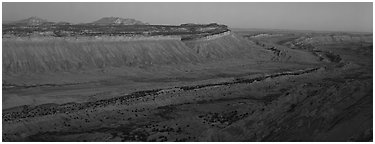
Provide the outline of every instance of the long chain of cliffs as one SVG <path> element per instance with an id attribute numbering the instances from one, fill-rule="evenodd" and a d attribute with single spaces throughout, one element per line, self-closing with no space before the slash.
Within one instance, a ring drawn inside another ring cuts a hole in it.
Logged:
<path id="1" fill-rule="evenodd" d="M 218 35 L 226 34 L 230 31 L 226 25 L 221 25 L 214 23 L 205 25 L 199 24 L 183 24 L 178 26 L 162 25 L 84 25 L 86 24 L 78 25 L 60 25 L 56 24 L 46 25 L 39 25 L 35 26 L 8 24 L 3 25 L 3 38 L 17 39 L 32 38 L 62 38 L 70 38 L 74 39 L 91 37 L 94 39 L 105 39 L 109 37 L 112 39 L 116 39 L 117 38 L 134 40 L 135 39 L 172 39 L 191 40 L 196 39 L 205 38 L 209 39 Z"/>
<path id="2" fill-rule="evenodd" d="M 108 41 L 132 41 L 153 40 L 185 40 L 183 41 L 192 40 L 210 40 L 218 38 L 232 34 L 230 30 L 224 32 L 207 35 L 199 36 L 195 35 L 195 37 L 185 37 L 177 35 L 163 35 L 151 36 L 137 35 L 131 36 L 127 35 L 121 36 L 110 36 L 106 35 L 98 36 L 90 36 L 70 37 L 59 37 L 45 36 L 37 35 L 26 37 L 17 37 L 13 35 L 7 35 L 3 36 L 3 40 L 5 41 L 9 40 L 16 41 L 27 41 L 31 40 L 34 41 L 55 40 L 60 39 L 70 41 L 77 41 L 81 42 L 86 41 L 99 41 L 103 40 Z"/>

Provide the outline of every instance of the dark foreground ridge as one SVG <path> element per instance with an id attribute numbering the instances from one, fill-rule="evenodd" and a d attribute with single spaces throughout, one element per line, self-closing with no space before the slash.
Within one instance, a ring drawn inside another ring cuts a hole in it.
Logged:
<path id="1" fill-rule="evenodd" d="M 13 108 L 7 110 L 3 110 L 3 121 L 10 121 L 19 120 L 24 118 L 35 117 L 39 116 L 50 115 L 58 113 L 69 113 L 77 111 L 91 107 L 93 108 L 98 107 L 103 107 L 112 104 L 126 104 L 131 101 L 149 95 L 157 95 L 159 91 L 164 89 L 154 89 L 150 90 L 134 92 L 130 94 L 114 98 L 101 100 L 93 102 L 79 103 L 70 103 L 58 105 L 59 104 L 45 104 L 33 107 L 27 105 L 18 107 L 19 110 L 14 111 Z M 310 68 L 308 69 L 289 72 L 285 72 L 267 75 L 249 79 L 237 79 L 231 82 L 225 82 L 213 84 L 208 84 L 192 86 L 174 87 L 186 91 L 198 89 L 206 87 L 218 86 L 223 85 L 229 85 L 241 83 L 251 83 L 256 81 L 260 81 L 264 80 L 268 78 L 273 78 L 282 76 L 295 75 L 300 75 L 313 72 L 318 70 L 320 68 Z M 5 112 L 9 110 L 11 112 Z"/>

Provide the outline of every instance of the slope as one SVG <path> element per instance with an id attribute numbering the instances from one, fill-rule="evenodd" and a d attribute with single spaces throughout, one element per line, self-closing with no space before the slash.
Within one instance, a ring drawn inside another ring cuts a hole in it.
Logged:
<path id="1" fill-rule="evenodd" d="M 144 41 L 84 41 L 78 42 L 62 40 L 38 41 L 19 41 L 3 41 L 3 73 L 39 73 L 63 71 L 76 71 L 110 67 L 116 67 L 142 65 L 180 63 L 192 63 L 199 62 L 200 60 L 191 49 L 187 48 L 181 41 L 174 40 Z"/>

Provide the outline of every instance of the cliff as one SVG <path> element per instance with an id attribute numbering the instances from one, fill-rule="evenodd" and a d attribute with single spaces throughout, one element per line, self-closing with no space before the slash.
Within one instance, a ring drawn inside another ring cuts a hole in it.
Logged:
<path id="1" fill-rule="evenodd" d="M 146 66 L 162 65 L 179 64 L 177 65 L 204 63 L 211 61 L 218 61 L 228 59 L 246 59 L 250 61 L 293 61 L 309 63 L 315 63 L 316 61 L 314 56 L 308 53 L 304 52 L 289 50 L 283 50 L 281 55 L 275 55 L 273 52 L 258 46 L 250 41 L 246 40 L 229 31 L 191 40 L 181 40 L 181 36 L 141 36 L 135 37 L 113 36 L 77 37 L 79 38 L 69 37 L 60 37 L 62 38 L 51 37 L 11 38 L 3 39 L 3 74 L 7 75 L 24 74 L 28 74 L 32 73 L 36 74 L 60 72 L 70 72 L 89 71 L 113 67 L 118 68 Z"/>

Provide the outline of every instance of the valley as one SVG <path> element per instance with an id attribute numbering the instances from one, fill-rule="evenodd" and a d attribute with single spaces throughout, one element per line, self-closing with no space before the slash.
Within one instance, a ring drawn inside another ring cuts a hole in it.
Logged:
<path id="1" fill-rule="evenodd" d="M 47 35 L 29 35 L 24 31 L 14 34 L 9 25 L 3 33 L 11 35 L 3 37 L 3 141 L 186 141 L 347 141 L 372 141 L 373 102 L 372 77 L 372 34 L 359 33 L 286 31 L 232 30 L 223 25 L 214 24 L 204 25 L 187 24 L 178 26 L 159 26 L 149 25 L 137 26 L 144 31 L 133 36 L 119 32 L 117 36 L 96 32 L 72 35 L 59 36 L 55 34 Z M 61 31 L 82 27 L 93 30 L 104 31 L 100 25 L 72 25 L 52 26 L 32 26 L 34 32 L 41 27 Z M 112 26 L 130 33 L 135 26 Z M 169 31 L 155 32 L 146 35 L 147 31 L 164 29 L 170 27 Z"/>

